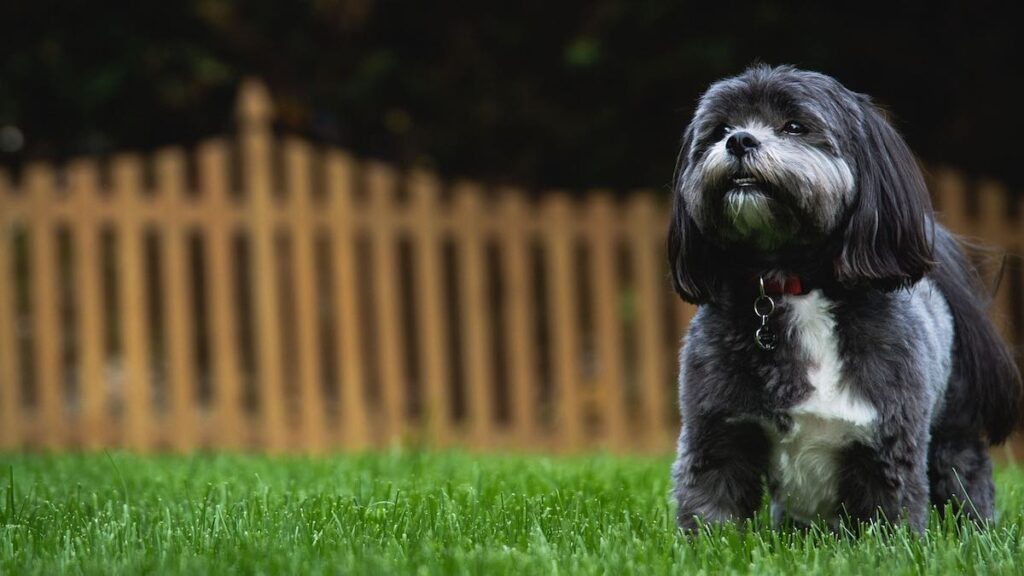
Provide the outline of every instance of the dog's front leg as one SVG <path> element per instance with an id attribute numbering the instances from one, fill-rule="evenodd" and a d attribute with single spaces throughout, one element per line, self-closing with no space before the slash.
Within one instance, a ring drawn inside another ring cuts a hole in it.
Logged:
<path id="1" fill-rule="evenodd" d="M 678 525 L 686 531 L 694 531 L 700 522 L 712 524 L 751 518 L 761 503 L 763 492 L 763 477 L 767 470 L 770 449 L 767 437 L 760 425 L 752 422 L 731 422 L 722 417 L 693 417 L 684 422 L 679 443 L 678 456 L 673 469 Z"/>
<path id="2" fill-rule="evenodd" d="M 840 514 L 853 524 L 878 520 L 893 522 L 905 520 L 916 532 L 923 533 L 926 527 L 929 496 L 927 473 L 927 447 L 923 440 L 928 437 L 926 430 L 908 430 L 904 428 L 883 426 L 883 435 L 877 443 L 867 444 L 857 443 L 848 447 L 841 456 L 841 471 L 839 485 Z"/>

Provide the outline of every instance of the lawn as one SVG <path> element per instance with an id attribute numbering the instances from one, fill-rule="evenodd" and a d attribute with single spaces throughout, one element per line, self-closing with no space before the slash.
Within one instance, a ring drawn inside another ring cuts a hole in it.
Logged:
<path id="1" fill-rule="evenodd" d="M 858 539 L 815 532 L 775 532 L 763 527 L 764 513 L 749 531 L 728 527 L 690 541 L 676 534 L 669 502 L 668 459 L 658 458 L 485 456 L 398 452 L 317 459 L 243 456 L 141 457 L 124 454 L 60 455 L 0 455 L 0 527 L 0 574 L 136 573 L 479 573 L 746 573 L 771 574 L 856 573 L 1016 573 L 1024 571 L 1024 471 L 1005 467 L 998 472 L 1001 523 L 985 532 L 934 515 L 927 537 L 919 538 L 902 531 L 869 530 Z"/>

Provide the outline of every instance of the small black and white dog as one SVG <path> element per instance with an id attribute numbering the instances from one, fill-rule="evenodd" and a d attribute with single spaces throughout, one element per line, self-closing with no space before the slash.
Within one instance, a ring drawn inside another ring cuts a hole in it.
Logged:
<path id="1" fill-rule="evenodd" d="M 1011 354 L 986 317 L 987 300 L 978 275 L 951 234 L 935 222 L 923 176 L 906 144 L 868 97 L 850 91 L 829 76 L 788 67 L 758 66 L 712 85 L 701 98 L 679 154 L 668 248 L 674 286 L 683 299 L 700 305 L 681 352 L 680 399 L 683 424 L 673 471 L 679 524 L 684 528 L 752 517 L 762 501 L 765 481 L 771 494 L 774 522 L 790 519 L 798 524 L 883 519 L 906 522 L 923 531 L 929 506 L 950 504 L 981 523 L 993 517 L 994 489 L 988 446 L 1005 440 L 1017 423 L 1022 381 Z"/>

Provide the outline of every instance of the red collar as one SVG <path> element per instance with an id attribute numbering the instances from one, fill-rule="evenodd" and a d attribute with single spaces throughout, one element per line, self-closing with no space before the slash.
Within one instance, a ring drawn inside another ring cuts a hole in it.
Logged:
<path id="1" fill-rule="evenodd" d="M 799 276 L 791 275 L 793 276 L 787 276 L 781 281 L 774 277 L 765 279 L 764 284 L 766 294 L 772 296 L 777 296 L 785 294 L 792 295 L 802 295 L 806 293 L 804 290 Z"/>

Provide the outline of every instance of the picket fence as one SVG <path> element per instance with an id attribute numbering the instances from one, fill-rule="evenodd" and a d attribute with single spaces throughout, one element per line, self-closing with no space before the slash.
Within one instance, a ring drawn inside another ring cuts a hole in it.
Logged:
<path id="1" fill-rule="evenodd" d="M 558 190 L 537 195 L 460 180 L 447 184 L 425 170 L 400 171 L 382 162 L 357 160 L 341 150 L 274 133 L 272 100 L 263 84 L 250 80 L 241 87 L 237 108 L 238 138 L 206 140 L 193 151 L 167 148 L 148 158 L 138 154 L 72 161 L 60 168 L 41 163 L 25 166 L 17 179 L 0 173 L 0 449 L 96 449 L 116 446 L 140 451 L 248 450 L 313 453 L 404 445 L 560 452 L 590 450 L 665 452 L 679 429 L 675 398 L 676 357 L 681 336 L 694 310 L 670 293 L 665 262 L 666 195 L 641 190 L 620 197 L 598 189 L 580 200 Z M 969 186 L 952 170 L 930 177 L 938 208 L 951 228 L 1019 254 L 1024 238 L 1021 214 L 1008 193 L 993 182 Z M 1020 344 L 1024 315 L 1020 261 L 1010 259 L 993 310 L 1007 337 Z"/>

